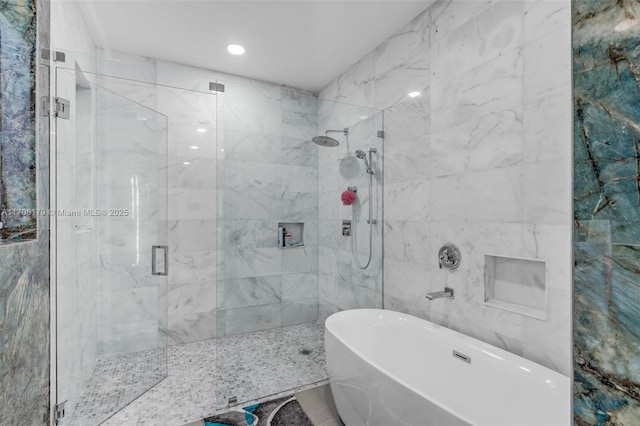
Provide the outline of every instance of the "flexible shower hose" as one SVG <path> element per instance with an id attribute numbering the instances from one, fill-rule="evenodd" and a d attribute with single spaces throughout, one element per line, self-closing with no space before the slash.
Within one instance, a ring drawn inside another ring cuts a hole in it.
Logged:
<path id="1" fill-rule="evenodd" d="M 373 227 L 372 212 L 373 206 L 372 201 L 373 197 L 372 188 L 373 173 L 372 168 L 366 172 L 369 174 L 369 201 L 368 199 L 369 207 L 368 223 L 369 227 L 369 245 L 368 258 L 365 265 L 361 265 L 358 258 L 357 249 L 357 230 L 355 214 L 355 207 L 352 207 L 352 217 L 353 235 L 351 247 L 352 254 L 354 261 L 358 268 L 364 270 L 370 265 L 372 256 L 372 235 Z"/>

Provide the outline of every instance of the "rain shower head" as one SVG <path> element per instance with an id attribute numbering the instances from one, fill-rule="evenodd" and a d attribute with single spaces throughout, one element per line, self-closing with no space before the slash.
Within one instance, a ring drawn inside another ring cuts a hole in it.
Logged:
<path id="1" fill-rule="evenodd" d="M 313 142 L 318 145 L 325 147 L 335 147 L 339 145 L 339 143 L 336 139 L 326 136 L 317 136 L 312 138 L 312 142 Z"/>
<path id="2" fill-rule="evenodd" d="M 328 133 L 341 133 L 348 137 L 349 131 L 348 127 L 343 130 L 328 130 L 325 132 L 325 136 L 317 136 L 312 138 L 312 142 L 320 146 L 327 147 L 335 147 L 339 145 L 339 141 L 333 138 L 327 136 Z"/>

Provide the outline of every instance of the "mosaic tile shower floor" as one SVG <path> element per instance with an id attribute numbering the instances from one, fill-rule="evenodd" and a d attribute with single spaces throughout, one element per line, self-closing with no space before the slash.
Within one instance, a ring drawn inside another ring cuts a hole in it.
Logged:
<path id="1" fill-rule="evenodd" d="M 235 395 L 238 402 L 256 401 L 260 398 L 321 382 L 327 379 L 325 363 L 323 334 L 324 328 L 321 323 L 311 322 L 298 325 L 170 347 L 168 351 L 168 377 L 108 420 L 104 426 L 161 425 L 183 425 L 226 410 L 226 401 Z M 112 379 L 93 376 L 90 383 L 113 383 Z M 86 404 L 81 408 L 83 413 L 91 412 L 91 407 Z M 93 413 L 101 410 L 100 406 L 93 406 Z M 81 423 L 88 426 L 95 423 Z M 92 392 L 88 388 L 86 394 Z M 105 405 L 104 399 L 100 404 Z"/>

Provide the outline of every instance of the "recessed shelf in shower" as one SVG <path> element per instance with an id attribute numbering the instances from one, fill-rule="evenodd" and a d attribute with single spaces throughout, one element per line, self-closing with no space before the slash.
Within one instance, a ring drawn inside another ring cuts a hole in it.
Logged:
<path id="1" fill-rule="evenodd" d="M 298 222 L 278 222 L 277 237 L 277 246 L 280 248 L 293 248 L 304 247 L 304 223 Z"/>

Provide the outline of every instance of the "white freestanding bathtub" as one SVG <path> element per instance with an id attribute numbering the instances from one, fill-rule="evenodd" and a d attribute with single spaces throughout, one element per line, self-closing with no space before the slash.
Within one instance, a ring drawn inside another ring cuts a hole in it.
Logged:
<path id="1" fill-rule="evenodd" d="M 570 378 L 540 365 L 465 335 L 406 314 L 380 309 L 355 309 L 332 314 L 325 322 L 325 341 L 327 365 L 331 388 L 338 412 L 347 426 L 370 425 L 388 426 L 393 425 L 430 426 L 465 425 L 484 426 L 566 426 L 571 424 L 570 409 Z"/>

